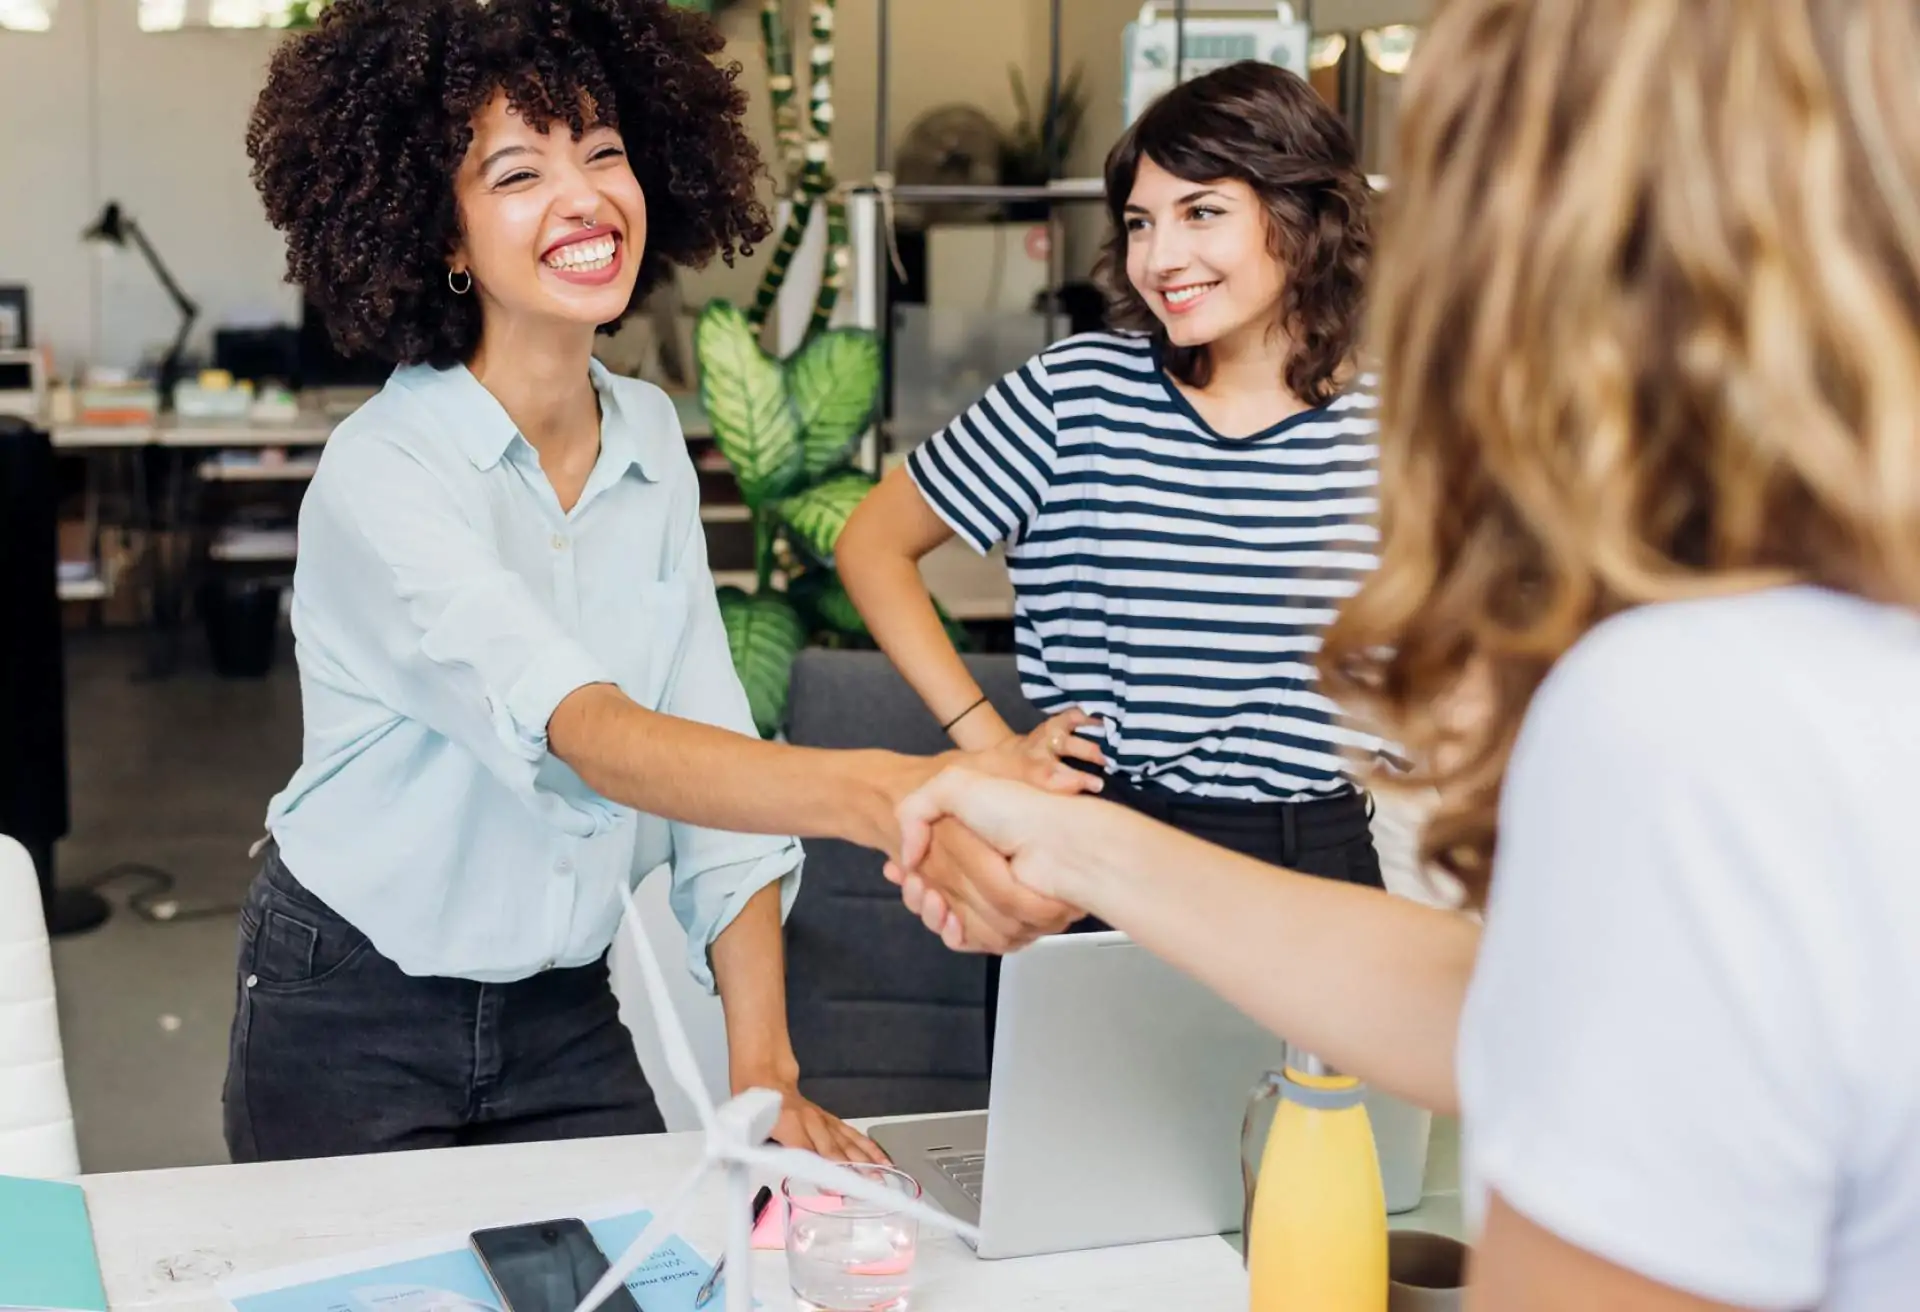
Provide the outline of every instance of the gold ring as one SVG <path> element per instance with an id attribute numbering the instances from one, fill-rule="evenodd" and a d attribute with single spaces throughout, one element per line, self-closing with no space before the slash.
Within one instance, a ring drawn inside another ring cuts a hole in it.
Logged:
<path id="1" fill-rule="evenodd" d="M 1060 736 L 1056 735 L 1050 741 L 1050 750 L 1057 756 L 1062 754 L 1064 746 L 1064 739 Z"/>

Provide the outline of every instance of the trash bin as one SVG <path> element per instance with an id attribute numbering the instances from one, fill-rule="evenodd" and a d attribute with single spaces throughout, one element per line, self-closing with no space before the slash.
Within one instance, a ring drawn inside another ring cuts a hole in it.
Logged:
<path id="1" fill-rule="evenodd" d="M 208 582 L 202 590 L 201 607 L 212 665 L 223 677 L 256 678 L 265 676 L 272 667 L 278 635 L 282 583 L 278 580 L 258 578 L 228 578 Z"/>

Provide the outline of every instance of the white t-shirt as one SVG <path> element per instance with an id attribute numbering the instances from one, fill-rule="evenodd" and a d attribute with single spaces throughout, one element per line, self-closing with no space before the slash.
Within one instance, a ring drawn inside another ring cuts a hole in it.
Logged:
<path id="1" fill-rule="evenodd" d="M 1488 924 L 1463 1018 L 1459 1057 L 1469 1197 L 1480 1206 L 1488 1189 L 1559 1238 L 1660 1283 L 1746 1308 L 1908 1312 L 1920 1307 L 1920 616 L 1819 590 L 1795 588 L 1633 610 L 1596 629 L 1559 663 L 1530 708 L 1507 775 Z"/>

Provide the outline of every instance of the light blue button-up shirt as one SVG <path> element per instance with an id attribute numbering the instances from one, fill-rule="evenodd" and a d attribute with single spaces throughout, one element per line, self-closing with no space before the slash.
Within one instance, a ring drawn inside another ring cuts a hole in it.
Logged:
<path id="1" fill-rule="evenodd" d="M 268 810 L 267 825 L 292 873 L 407 973 L 500 982 L 597 960 L 611 945 L 623 911 L 622 890 L 664 862 L 672 862 L 671 905 L 688 934 L 690 971 L 710 989 L 709 945 L 761 887 L 783 879 L 783 915 L 797 890 L 802 851 L 793 838 L 727 834 L 638 813 L 599 796 L 547 749 L 546 724 L 559 701 L 587 683 L 612 682 L 641 706 L 751 734 L 753 720 L 730 658 L 706 557 L 696 475 L 670 398 L 650 384 L 610 375 L 596 361 L 591 371 L 602 409 L 601 451 L 577 506 L 564 513 L 534 451 L 499 404 L 466 368 L 405 367 L 331 436 L 301 510 L 292 617 L 304 710 L 303 764 Z"/>

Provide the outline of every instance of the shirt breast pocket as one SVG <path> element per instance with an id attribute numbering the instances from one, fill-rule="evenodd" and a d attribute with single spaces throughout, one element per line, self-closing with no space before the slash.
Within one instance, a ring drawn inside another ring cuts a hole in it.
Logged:
<path id="1" fill-rule="evenodd" d="M 615 673 L 620 687 L 635 702 L 652 710 L 662 709 L 679 665 L 692 609 L 688 579 L 682 577 L 636 585 L 602 619 L 608 651 L 603 655 Z"/>

